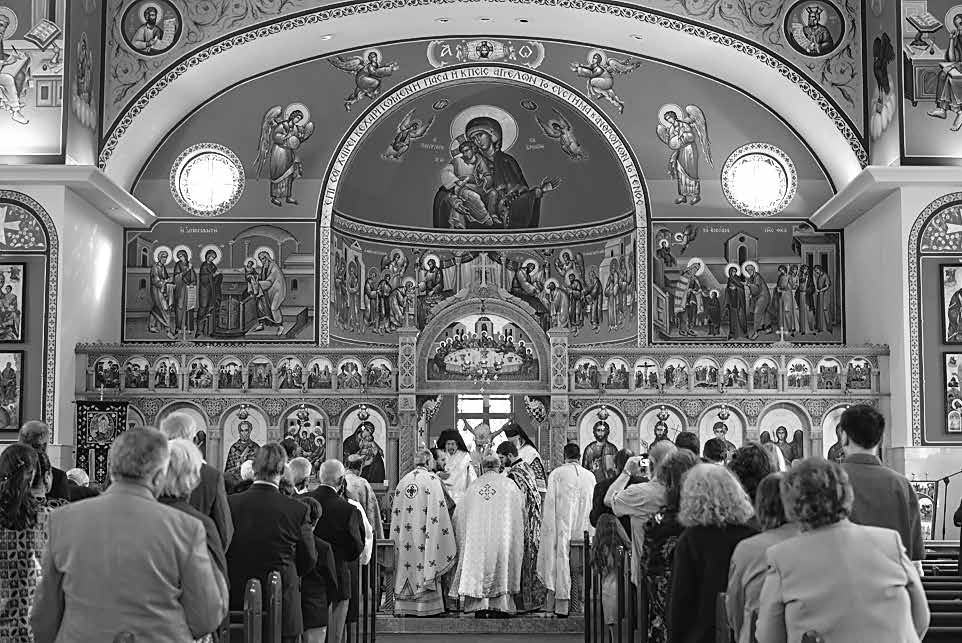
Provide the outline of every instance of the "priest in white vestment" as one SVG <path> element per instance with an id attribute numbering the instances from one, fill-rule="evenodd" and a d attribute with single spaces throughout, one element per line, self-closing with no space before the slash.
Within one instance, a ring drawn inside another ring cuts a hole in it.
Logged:
<path id="1" fill-rule="evenodd" d="M 445 610 L 441 579 L 443 575 L 457 564 L 457 548 L 455 534 L 444 497 L 443 482 L 429 469 L 433 459 L 431 453 L 425 450 L 415 454 L 415 469 L 403 477 L 398 483 L 393 499 L 391 537 L 395 547 L 394 611 L 396 615 L 432 616 L 442 614 Z"/>
<path id="2" fill-rule="evenodd" d="M 534 443 L 519 424 L 512 422 L 503 427 L 504 436 L 516 445 L 519 457 L 533 470 L 539 493 L 545 494 L 547 487 L 547 473 L 542 459 Z"/>
<path id="3" fill-rule="evenodd" d="M 477 478 L 477 474 L 472 464 L 471 457 L 462 437 L 458 431 L 449 429 L 442 432 L 436 443 L 437 447 L 444 450 L 447 455 L 444 471 L 439 474 L 456 505 L 460 505 L 469 485 Z"/>
<path id="4" fill-rule="evenodd" d="M 516 612 L 513 596 L 520 591 L 524 540 L 523 496 L 514 482 L 499 473 L 501 463 L 497 455 L 483 458 L 481 476 L 471 484 L 463 500 L 456 508 L 459 554 L 459 559 L 449 595 L 462 598 L 462 609 L 466 612 L 498 612 L 512 614 Z"/>
<path id="5" fill-rule="evenodd" d="M 542 539 L 538 554 L 537 573 L 548 590 L 546 610 L 565 617 L 569 612 L 571 593 L 570 558 L 570 541 L 582 539 L 585 531 L 592 535 L 593 531 L 589 520 L 595 483 L 594 475 L 580 465 L 580 447 L 570 443 L 564 446 L 564 464 L 552 471 L 548 479 L 548 487 L 543 510 Z"/>

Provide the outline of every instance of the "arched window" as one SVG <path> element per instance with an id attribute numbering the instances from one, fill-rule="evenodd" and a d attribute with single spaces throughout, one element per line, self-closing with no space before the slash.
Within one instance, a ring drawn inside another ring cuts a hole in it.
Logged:
<path id="1" fill-rule="evenodd" d="M 291 290 L 293 291 L 297 291 L 298 289 L 298 280 L 296 279 L 292 279 L 291 284 Z"/>
<path id="2" fill-rule="evenodd" d="M 147 248 L 142 248 L 141 251 L 140 261 L 141 267 L 149 267 L 149 252 Z"/>
<path id="3" fill-rule="evenodd" d="M 146 279 L 140 279 L 139 282 L 139 289 L 141 290 L 145 290 L 147 284 Z"/>
<path id="4" fill-rule="evenodd" d="M 745 245 L 740 245 L 738 248 L 738 261 L 739 265 L 744 264 L 748 259 L 747 253 L 747 249 Z"/>

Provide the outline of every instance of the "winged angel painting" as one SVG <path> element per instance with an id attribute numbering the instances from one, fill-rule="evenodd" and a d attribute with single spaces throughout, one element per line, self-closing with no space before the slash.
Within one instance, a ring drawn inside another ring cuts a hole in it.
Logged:
<path id="1" fill-rule="evenodd" d="M 294 182 L 303 175 L 302 165 L 296 153 L 303 143 L 313 135 L 315 127 L 310 118 L 310 111 L 303 103 L 292 103 L 283 108 L 280 104 L 269 108 L 262 119 L 258 148 L 258 154 L 254 164 L 255 176 L 259 180 L 266 169 L 270 179 L 270 200 L 272 204 L 282 207 L 284 203 L 296 205 L 298 203 L 294 197 Z"/>
<path id="2" fill-rule="evenodd" d="M 384 63 L 381 52 L 377 49 L 367 49 L 361 56 L 336 56 L 328 61 L 335 67 L 341 70 L 354 75 L 355 89 L 345 99 L 344 106 L 347 111 L 351 111 L 352 106 L 364 98 L 373 100 L 380 94 L 382 79 L 390 76 L 400 68 L 396 61 Z"/>
<path id="3" fill-rule="evenodd" d="M 573 161 L 585 160 L 589 157 L 577 140 L 572 125 L 557 109 L 553 109 L 557 118 L 549 118 L 546 122 L 536 115 L 535 118 L 540 128 L 547 137 L 558 142 L 563 152 Z"/>
<path id="4" fill-rule="evenodd" d="M 434 115 L 426 120 L 415 118 L 415 109 L 410 109 L 397 126 L 397 132 L 387 149 L 380 156 L 385 160 L 400 162 L 409 149 L 412 143 L 426 135 L 434 122 Z"/>
<path id="5" fill-rule="evenodd" d="M 639 68 L 642 63 L 638 60 L 612 58 L 600 50 L 593 50 L 588 53 L 587 64 L 576 62 L 571 63 L 570 67 L 579 77 L 586 78 L 587 93 L 593 100 L 603 98 L 613 105 L 618 108 L 619 113 L 623 113 L 625 104 L 614 91 L 614 74 L 628 74 Z"/>
<path id="6" fill-rule="evenodd" d="M 688 105 L 683 110 L 678 105 L 668 104 L 659 109 L 657 131 L 658 137 L 670 150 L 667 166 L 667 176 L 676 180 L 678 195 L 674 203 L 694 205 L 701 201 L 700 191 L 699 160 L 702 155 L 713 168 L 713 164 L 705 114 L 698 106 Z"/>

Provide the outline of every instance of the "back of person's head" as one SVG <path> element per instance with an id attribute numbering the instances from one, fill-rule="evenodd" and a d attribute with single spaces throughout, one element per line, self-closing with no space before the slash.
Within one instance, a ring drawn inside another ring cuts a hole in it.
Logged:
<path id="1" fill-rule="evenodd" d="M 67 471 L 66 474 L 67 479 L 77 485 L 85 487 L 89 485 L 89 475 L 82 468 L 72 468 Z"/>
<path id="2" fill-rule="evenodd" d="M 498 445 L 496 449 L 497 456 L 498 455 L 514 458 L 518 457 L 518 450 L 516 446 L 513 442 L 506 440 Z"/>
<path id="3" fill-rule="evenodd" d="M 38 465 L 38 453 L 33 447 L 26 444 L 10 444 L 0 454 L 0 527 L 19 531 L 36 526 L 38 505 L 31 491 L 32 482 Z"/>
<path id="4" fill-rule="evenodd" d="M 430 450 L 422 449 L 415 452 L 413 462 L 415 467 L 421 466 L 422 467 L 429 467 L 433 461 L 434 456 Z"/>
<path id="5" fill-rule="evenodd" d="M 616 453 L 614 459 L 614 463 L 616 474 L 624 471 L 627 461 L 635 455 L 633 451 L 624 447 Z"/>
<path id="6" fill-rule="evenodd" d="M 595 565 L 603 572 L 608 571 L 616 564 L 619 547 L 625 550 L 630 550 L 631 542 L 621 522 L 611 513 L 600 515 L 597 522 L 594 540 L 592 544 L 592 558 Z"/>
<path id="7" fill-rule="evenodd" d="M 152 488 L 159 482 L 159 478 L 167 468 L 169 460 L 169 451 L 167 437 L 154 427 L 140 427 L 123 432 L 115 438 L 108 452 L 108 472 L 113 482 L 122 480 L 147 483 Z"/>
<path id="8" fill-rule="evenodd" d="M 768 455 L 772 465 L 773 472 L 784 472 L 789 468 L 780 449 L 771 441 L 762 443 L 761 445 Z"/>
<path id="9" fill-rule="evenodd" d="M 43 450 L 46 448 L 50 435 L 49 429 L 45 423 L 37 420 L 30 420 L 23 424 L 19 432 L 19 442 L 32 447 L 37 450 Z"/>
<path id="10" fill-rule="evenodd" d="M 291 480 L 295 487 L 302 485 L 309 477 L 312 470 L 312 466 L 309 460 L 303 457 L 296 457 L 290 460 L 288 468 L 291 476 Z"/>
<path id="11" fill-rule="evenodd" d="M 346 459 L 345 470 L 354 473 L 360 473 L 364 461 L 364 457 L 358 453 L 349 455 Z"/>
<path id="12" fill-rule="evenodd" d="M 253 460 L 245 460 L 240 467 L 240 474 L 241 480 L 254 480 Z"/>
<path id="13" fill-rule="evenodd" d="M 342 463 L 335 459 L 330 459 L 322 463 L 318 473 L 321 484 L 337 488 L 341 483 L 345 474 L 345 470 Z"/>
<path id="14" fill-rule="evenodd" d="M 289 460 L 295 457 L 297 453 L 298 447 L 297 442 L 293 438 L 289 437 L 285 437 L 280 443 L 280 445 L 283 449 L 285 451 L 286 455 Z"/>
<path id="15" fill-rule="evenodd" d="M 707 440 L 703 449 L 703 457 L 712 463 L 723 463 L 727 456 L 727 446 L 724 440 L 717 438 L 712 438 Z"/>
<path id="16" fill-rule="evenodd" d="M 286 453 L 281 445 L 275 442 L 270 442 L 258 448 L 255 454 L 253 465 L 253 472 L 255 480 L 269 481 L 284 475 L 287 463 L 287 457 Z"/>
<path id="17" fill-rule="evenodd" d="M 187 498 L 200 481 L 200 473 L 203 462 L 203 457 L 198 447 L 189 438 L 176 438 L 168 441 L 168 447 L 170 454 L 169 464 L 159 489 L 159 495 L 177 498 Z"/>
<path id="18" fill-rule="evenodd" d="M 563 456 L 566 461 L 576 461 L 580 459 L 581 453 L 580 448 L 577 444 L 573 443 L 567 443 L 563 449 Z"/>
<path id="19" fill-rule="evenodd" d="M 668 456 L 676 451 L 675 445 L 670 440 L 662 440 L 654 444 L 650 447 L 648 456 L 651 462 L 652 471 L 657 472 L 658 468 L 661 464 Z"/>
<path id="20" fill-rule="evenodd" d="M 685 474 L 699 462 L 698 456 L 687 449 L 677 449 L 666 457 L 661 463 L 658 470 L 658 479 L 666 487 L 666 495 L 665 506 L 668 510 L 677 511 L 679 507 L 682 486 Z"/>
<path id="21" fill-rule="evenodd" d="M 744 525 L 753 515 L 754 511 L 750 500 L 736 477 L 726 468 L 712 464 L 702 463 L 690 469 L 684 477 L 679 508 L 679 522 L 684 526 L 709 526 Z"/>
<path id="22" fill-rule="evenodd" d="M 167 436 L 168 440 L 181 439 L 191 439 L 196 432 L 201 427 L 196 427 L 193 418 L 185 413 L 179 412 L 173 412 L 162 420 L 160 430 Z"/>
<path id="23" fill-rule="evenodd" d="M 686 449 L 698 456 L 700 449 L 700 441 L 699 437 L 696 433 L 689 431 L 683 431 L 678 433 L 675 439 L 675 444 L 678 449 Z"/>
<path id="24" fill-rule="evenodd" d="M 755 499 L 755 514 L 760 527 L 765 531 L 777 528 L 788 522 L 782 501 L 780 487 L 784 474 L 780 472 L 774 472 L 761 480 L 757 487 Z"/>
<path id="25" fill-rule="evenodd" d="M 500 471 L 501 465 L 500 458 L 496 455 L 487 455 L 482 458 L 481 463 L 481 472 Z"/>
<path id="26" fill-rule="evenodd" d="M 750 442 L 735 450 L 728 464 L 729 468 L 738 478 L 750 499 L 754 499 L 758 485 L 763 479 L 774 471 L 770 455 L 760 443 Z"/>
<path id="27" fill-rule="evenodd" d="M 314 526 L 322 516 L 323 512 L 321 504 L 314 498 L 309 495 L 299 495 L 296 499 L 308 506 L 307 514 L 307 521 Z"/>
<path id="28" fill-rule="evenodd" d="M 799 523 L 803 530 L 808 530 L 837 523 L 849 516 L 854 498 L 853 490 L 846 472 L 840 465 L 818 457 L 810 457 L 793 465 L 780 481 L 780 492 L 786 515 L 789 520 Z"/>
<path id="29" fill-rule="evenodd" d="M 39 492 L 42 496 L 50 491 L 52 484 L 52 465 L 45 451 L 37 451 L 38 460 L 32 483 L 32 488 L 35 492 Z"/>
<path id="30" fill-rule="evenodd" d="M 874 449 L 881 443 L 884 432 L 885 424 L 884 416 L 875 409 L 866 405 L 855 405 L 848 408 L 843 412 L 840 421 L 840 427 L 850 442 L 864 449 Z"/>

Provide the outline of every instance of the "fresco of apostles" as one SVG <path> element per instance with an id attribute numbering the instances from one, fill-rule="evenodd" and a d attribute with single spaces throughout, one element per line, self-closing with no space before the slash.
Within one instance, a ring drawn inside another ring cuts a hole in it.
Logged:
<path id="1" fill-rule="evenodd" d="M 295 222 L 255 225 L 240 223 L 223 223 L 194 227 L 177 222 L 159 222 L 148 232 L 128 232 L 125 269 L 126 289 L 124 336 L 126 340 L 195 341 L 228 340 L 300 340 L 313 338 L 315 265 L 313 228 L 309 223 Z"/>
<path id="2" fill-rule="evenodd" d="M 636 279 L 634 235 L 630 234 L 589 245 L 513 253 L 486 251 L 437 252 L 357 243 L 336 234 L 332 274 L 332 321 L 334 330 L 352 339 L 390 335 L 406 324 L 424 329 L 441 302 L 467 287 L 476 285 L 505 290 L 532 307 L 543 330 L 555 327 L 568 329 L 575 335 L 595 335 L 597 340 L 618 339 L 635 334 Z"/>
<path id="3" fill-rule="evenodd" d="M 817 233 L 807 224 L 795 225 L 734 222 L 702 223 L 664 224 L 653 235 L 653 307 L 660 298 L 670 313 L 667 320 L 655 322 L 656 337 L 664 341 L 771 342 L 782 340 L 796 342 L 837 342 L 842 340 L 841 320 L 840 237 L 838 233 Z"/>
<path id="4" fill-rule="evenodd" d="M 450 324 L 438 337 L 432 346 L 431 358 L 428 363 L 428 380 L 455 380 L 475 377 L 483 368 L 487 370 L 491 379 L 502 380 L 533 381 L 539 378 L 539 362 L 531 341 L 516 324 L 500 316 L 483 313 L 464 317 Z"/>

